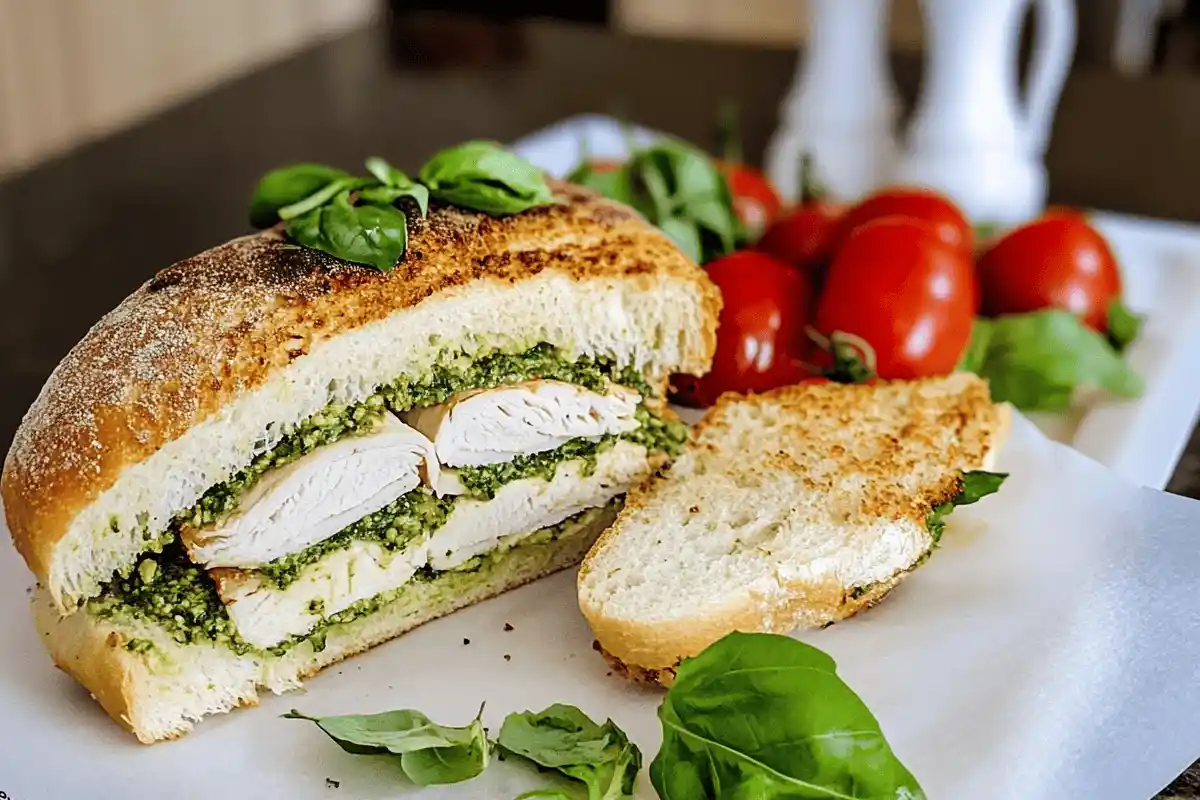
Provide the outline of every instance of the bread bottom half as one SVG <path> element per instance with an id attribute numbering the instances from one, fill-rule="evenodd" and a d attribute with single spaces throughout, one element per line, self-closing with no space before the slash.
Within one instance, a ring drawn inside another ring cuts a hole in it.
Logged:
<path id="1" fill-rule="evenodd" d="M 330 665 L 393 638 L 420 625 L 578 563 L 615 516 L 617 503 L 580 516 L 576 525 L 554 540 L 520 544 L 493 557 L 476 572 L 445 572 L 430 580 L 412 581 L 395 598 L 370 615 L 328 629 L 324 648 L 318 651 L 306 639 L 279 657 L 258 652 L 239 655 L 224 645 L 204 643 L 178 644 L 160 629 L 133 616 L 99 618 L 85 610 L 61 618 L 48 592 L 40 586 L 34 593 L 33 608 L 37 628 L 55 663 L 89 690 L 107 713 L 145 744 L 184 735 L 204 716 L 227 712 L 242 705 L 257 705 L 260 689 L 280 693 L 301 687 L 301 680 Z M 124 647 L 133 639 L 148 640 L 154 645 L 139 653 Z"/>

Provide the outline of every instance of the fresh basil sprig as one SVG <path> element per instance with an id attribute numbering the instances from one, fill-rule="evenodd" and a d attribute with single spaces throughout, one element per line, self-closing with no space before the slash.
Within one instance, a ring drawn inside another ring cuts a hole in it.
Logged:
<path id="1" fill-rule="evenodd" d="M 466 727 L 450 727 L 437 725 L 422 713 L 412 710 L 400 710 L 371 715 L 352 715 L 321 717 L 309 717 L 293 709 L 284 718 L 311 720 L 346 752 L 361 755 L 395 754 L 399 756 L 400 767 L 408 778 L 420 786 L 461 782 L 479 776 L 489 763 L 491 748 L 481 721 L 481 713 Z"/>
<path id="2" fill-rule="evenodd" d="M 935 506 L 926 519 L 926 526 L 931 534 L 935 545 L 939 544 L 945 528 L 945 518 L 958 506 L 974 504 L 981 499 L 998 491 L 1003 483 L 1008 478 L 1008 474 L 977 470 L 965 472 L 962 476 L 961 490 L 949 501 Z"/>
<path id="3" fill-rule="evenodd" d="M 616 800 L 631 796 L 642 761 L 641 752 L 610 719 L 600 726 L 576 707 L 556 703 L 539 713 L 527 712 L 509 714 L 501 728 L 497 742 L 502 751 L 530 760 L 542 768 L 556 770 L 587 785 L 589 800 Z M 546 793 L 525 796 L 547 797 Z"/>
<path id="4" fill-rule="evenodd" d="M 644 149 L 635 150 L 626 164 L 614 169 L 598 170 L 585 160 L 566 177 L 568 181 L 589 187 L 614 200 L 632 206 L 667 235 L 692 259 L 702 264 L 729 253 L 745 242 L 749 235 L 734 211 L 732 197 L 725 179 L 713 161 L 705 153 L 685 142 L 673 139 L 663 139 Z"/>
<path id="5" fill-rule="evenodd" d="M 373 177 L 355 177 L 334 168 L 320 165 L 304 164 L 271 172 L 261 180 L 251 205 L 251 222 L 261 228 L 285 221 L 287 236 L 297 244 L 325 252 L 344 260 L 373 267 L 384 272 L 390 271 L 404 254 L 407 244 L 407 215 L 395 205 L 402 198 L 412 199 L 422 217 L 427 213 L 429 196 L 426 187 L 416 183 L 382 159 L 374 156 L 366 162 Z"/>
<path id="6" fill-rule="evenodd" d="M 998 402 L 1010 402 L 1024 411 L 1059 411 L 1068 408 L 1075 389 L 1081 385 L 1095 386 L 1123 399 L 1138 397 L 1144 389 L 1143 382 L 1105 337 L 1086 326 L 1077 316 L 1065 310 L 1047 309 L 1042 311 L 975 320 L 971 341 L 960 363 L 960 369 L 977 373 L 989 381 L 992 398 Z"/>
<path id="7" fill-rule="evenodd" d="M 538 206 L 553 205 L 556 201 L 542 171 L 531 163 L 492 142 L 471 141 L 439 152 L 420 169 L 419 178 L 433 197 L 448 203 L 498 216 L 516 214 Z"/>
<path id="8" fill-rule="evenodd" d="M 1118 352 L 1122 352 L 1138 338 L 1145 319 L 1144 315 L 1134 314 L 1118 297 L 1110 303 L 1107 314 L 1108 340 Z"/>
<path id="9" fill-rule="evenodd" d="M 678 667 L 676 679 L 658 711 L 663 730 L 663 746 L 649 767 L 651 780 L 662 800 L 690 800 L 703 797 L 751 797 L 761 800 L 804 798 L 893 798 L 909 800 L 926 797 L 916 780 L 893 753 L 873 715 L 858 696 L 837 676 L 835 662 L 821 651 L 786 636 L 733 632 Z"/>

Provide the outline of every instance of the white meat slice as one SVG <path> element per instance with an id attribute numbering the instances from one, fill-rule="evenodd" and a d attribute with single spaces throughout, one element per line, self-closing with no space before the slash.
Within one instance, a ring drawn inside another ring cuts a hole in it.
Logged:
<path id="1" fill-rule="evenodd" d="M 218 569 L 211 572 L 227 611 L 242 638 L 255 647 L 268 648 L 294 636 L 307 634 L 323 619 L 358 602 L 403 585 L 427 562 L 427 542 L 418 538 L 406 549 L 398 552 L 390 551 L 372 541 L 358 541 L 327 554 L 319 561 L 302 570 L 296 579 L 281 589 L 254 571 Z"/>
<path id="2" fill-rule="evenodd" d="M 214 528 L 184 531 L 183 538 L 193 562 L 209 567 L 253 568 L 314 545 L 419 486 L 423 477 L 430 486 L 437 484 L 438 466 L 432 443 L 423 435 L 389 414 L 371 432 L 325 445 L 290 464 L 267 472 L 242 498 L 238 510 Z"/>
<path id="3" fill-rule="evenodd" d="M 437 570 L 451 569 L 502 544 L 508 537 L 522 536 L 557 523 L 585 509 L 604 505 L 648 475 L 651 470 L 645 447 L 625 441 L 620 441 L 598 455 L 595 469 L 591 475 L 584 475 L 586 462 L 579 460 L 565 462 L 559 468 L 553 481 L 536 478 L 522 479 L 503 485 L 490 500 L 463 498 L 457 500 L 445 523 L 432 534 L 429 547 L 429 565 Z"/>
<path id="4" fill-rule="evenodd" d="M 288 638 L 309 632 L 324 618 L 347 608 L 354 603 L 403 586 L 427 562 L 437 569 L 452 568 L 488 551 L 514 546 L 531 533 L 557 523 L 585 509 L 602 506 L 648 475 L 652 468 L 644 447 L 623 441 L 599 454 L 594 472 L 584 476 L 583 461 L 564 462 L 552 483 L 539 478 L 523 479 L 503 486 L 493 500 L 458 499 L 444 527 L 435 530 L 427 542 L 416 541 L 406 550 L 392 554 L 374 542 L 362 541 L 329 553 L 306 568 L 283 590 L 251 571 L 217 569 L 210 573 L 239 633 L 248 643 L 261 648 L 271 647 Z M 428 558 L 436 547 L 437 558 Z"/>
<path id="5" fill-rule="evenodd" d="M 629 388 L 613 385 L 607 393 L 601 394 L 570 383 L 548 380 L 536 380 L 475 392 L 464 392 L 441 404 L 409 412 L 403 416 L 406 422 L 433 440 L 440 463 L 449 466 L 477 466 L 511 461 L 516 456 L 552 450 L 575 438 L 598 439 L 605 435 L 629 432 L 639 427 L 635 415 L 641 396 Z"/>

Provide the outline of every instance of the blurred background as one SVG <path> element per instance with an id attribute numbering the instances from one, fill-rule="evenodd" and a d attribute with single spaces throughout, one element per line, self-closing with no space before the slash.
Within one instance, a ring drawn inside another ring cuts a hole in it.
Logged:
<path id="1" fill-rule="evenodd" d="M 357 28 L 373 26 L 392 40 L 400 60 L 475 62 L 520 54 L 519 38 L 496 24 L 531 18 L 556 19 L 639 37 L 731 43 L 762 48 L 794 48 L 804 43 L 810 28 L 805 0 L 511 0 L 502 3 L 483 0 L 99 0 L 0 0 L 0 174 L 27 168 L 51 156 L 155 114 L 240 75 Z M 1088 0 L 1078 3 L 1077 65 L 1138 74 L 1200 71 L 1200 2 L 1179 0 Z M 895 53 L 920 53 L 924 34 L 917 0 L 896 0 L 890 5 L 889 44 Z"/>

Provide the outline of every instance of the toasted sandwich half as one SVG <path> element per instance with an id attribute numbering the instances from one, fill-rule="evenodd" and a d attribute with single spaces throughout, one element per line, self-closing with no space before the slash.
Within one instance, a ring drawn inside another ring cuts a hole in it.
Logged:
<path id="1" fill-rule="evenodd" d="M 33 602 L 38 625 L 55 662 L 87 687 L 111 716 L 145 742 L 181 735 L 203 716 L 255 703 L 259 689 L 288 690 L 312 672 L 430 620 L 577 562 L 613 516 L 623 494 L 675 454 L 687 436 L 662 399 L 670 372 L 705 372 L 711 359 L 720 297 L 702 271 L 633 211 L 578 188 L 555 183 L 556 204 L 497 219 L 444 205 L 409 223 L 408 255 L 387 275 L 290 244 L 275 230 L 233 241 L 161 271 L 97 324 L 55 370 L 20 426 L 5 462 L 1 489 L 12 539 L 40 583 Z"/>
<path id="2" fill-rule="evenodd" d="M 631 492 L 613 527 L 603 534 L 585 559 L 578 578 L 579 602 L 604 656 L 625 675 L 640 682 L 671 683 L 677 664 L 732 631 L 788 632 L 831 624 L 879 601 L 906 575 L 925 561 L 939 541 L 947 512 L 997 489 L 1004 476 L 988 472 L 1009 425 L 1009 409 L 992 403 L 985 383 L 973 375 L 957 374 L 952 377 L 871 385 L 805 384 L 750 396 L 725 394 L 697 426 L 692 444 L 667 472 Z"/>

